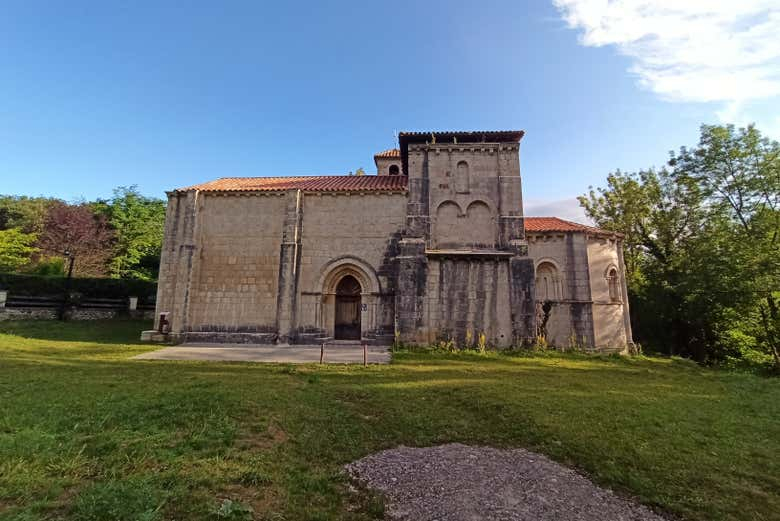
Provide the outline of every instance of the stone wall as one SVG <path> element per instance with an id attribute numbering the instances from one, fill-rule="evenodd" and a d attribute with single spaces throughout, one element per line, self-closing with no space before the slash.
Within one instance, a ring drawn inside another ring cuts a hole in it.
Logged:
<path id="1" fill-rule="evenodd" d="M 159 274 L 154 329 L 159 329 L 159 317 L 162 312 L 169 313 L 169 321 L 172 332 L 180 332 L 186 329 L 185 318 L 189 295 L 190 278 L 195 260 L 194 254 L 196 247 L 195 230 L 198 199 L 198 192 L 169 192 L 167 205 Z"/>
<path id="2" fill-rule="evenodd" d="M 551 345 L 563 347 L 574 346 L 589 348 L 595 346 L 592 312 L 592 302 L 590 288 L 586 236 L 581 233 L 564 233 L 551 232 L 529 234 L 528 239 L 529 254 L 533 259 L 537 269 L 544 263 L 555 268 L 557 279 L 558 294 L 550 300 L 552 307 L 547 318 L 547 340 Z M 541 299 L 537 301 L 538 319 L 540 323 L 545 319 Z"/>
<path id="3" fill-rule="evenodd" d="M 2 308 L 0 311 L 0 321 L 21 320 L 56 320 L 57 318 L 58 310 L 53 308 Z"/>
<path id="4" fill-rule="evenodd" d="M 616 238 L 593 236 L 588 238 L 588 249 L 589 267 L 593 305 L 593 314 L 595 341 L 596 346 L 613 349 L 618 348 L 622 349 L 632 343 L 630 336 L 630 323 L 628 319 L 628 304 L 624 268 L 621 256 L 622 246 Z M 611 298 L 609 290 L 608 273 L 611 269 L 617 270 L 620 280 L 619 294 L 617 299 Z"/>
<path id="5" fill-rule="evenodd" d="M 379 334 L 392 336 L 394 319 L 394 289 L 396 276 L 393 263 L 398 250 L 398 240 L 405 221 L 406 197 L 405 193 L 373 193 L 351 194 L 312 193 L 304 195 L 301 231 L 301 245 L 297 328 L 303 332 L 316 333 L 332 338 L 334 321 L 334 287 L 340 274 L 352 274 L 361 284 L 361 325 L 365 336 Z"/>
<path id="6" fill-rule="evenodd" d="M 522 224 L 522 206 L 521 183 L 519 168 L 519 145 L 512 143 L 447 144 L 418 145 L 410 147 L 409 156 L 410 178 L 418 178 L 427 182 L 427 208 L 431 228 L 425 232 L 429 248 L 436 249 L 471 247 L 486 248 L 508 247 L 510 239 L 523 239 L 522 225 L 505 234 L 500 226 L 506 218 L 513 217 Z"/>
<path id="7" fill-rule="evenodd" d="M 548 339 L 554 344 L 614 348 L 630 342 L 626 292 L 619 242 L 582 233 L 535 233 L 525 242 L 518 143 L 456 143 L 407 142 L 408 192 L 304 192 L 300 190 L 261 192 L 173 192 L 169 194 L 156 312 L 169 312 L 173 338 L 207 341 L 295 343 L 321 341 L 333 337 L 337 283 L 348 274 L 360 283 L 360 318 L 362 338 L 388 343 L 398 333 L 402 341 L 420 344 L 450 339 L 460 345 L 473 344 L 482 332 L 492 346 L 516 346 L 535 340 L 539 320 L 545 321 Z M 555 298 L 536 298 L 535 278 L 541 262 L 555 267 Z M 615 265 L 621 276 L 621 299 L 612 298 L 603 273 Z M 394 159 L 376 162 L 379 169 L 402 161 Z M 553 303 L 548 315 L 540 308 L 547 299 Z"/>
<path id="8" fill-rule="evenodd" d="M 375 162 L 377 169 L 377 175 L 382 176 L 387 175 L 391 175 L 390 170 L 393 166 L 398 169 L 399 175 L 401 171 L 401 162 L 400 157 L 376 157 Z"/>
<path id="9" fill-rule="evenodd" d="M 452 340 L 462 346 L 483 332 L 492 345 L 506 347 L 531 342 L 535 335 L 535 323 L 533 262 L 528 258 L 524 237 L 521 182 L 519 164 L 519 143 L 441 143 L 410 143 L 408 151 L 409 196 L 405 236 L 398 261 L 399 279 L 396 297 L 396 326 L 405 342 L 424 343 L 440 340 Z"/>
<path id="10" fill-rule="evenodd" d="M 224 331 L 243 332 L 262 332 L 276 329 L 279 264 L 283 224 L 286 206 L 285 197 L 277 195 L 241 195 L 223 196 L 206 194 L 201 197 L 198 210 L 198 249 L 189 295 L 188 330 L 196 332 Z"/>
<path id="11" fill-rule="evenodd" d="M 246 342 L 258 341 L 283 343 L 317 341 L 333 335 L 333 294 L 323 290 L 329 276 L 347 269 L 357 270 L 362 278 L 364 309 L 361 320 L 365 335 L 392 335 L 394 315 L 393 309 L 394 261 L 399 234 L 405 222 L 405 193 L 304 193 L 298 190 L 253 194 L 170 193 L 161 267 L 157 312 L 170 312 L 171 330 L 179 340 Z"/>
<path id="12" fill-rule="evenodd" d="M 480 334 L 484 334 L 490 346 L 507 347 L 512 344 L 512 329 L 509 302 L 509 265 L 506 259 L 496 258 L 486 259 L 453 256 L 449 257 L 436 257 L 428 259 L 425 297 L 423 311 L 426 323 L 416 341 L 423 343 L 452 340 L 459 347 L 474 347 Z"/>
<path id="13" fill-rule="evenodd" d="M 145 311 L 125 311 L 94 309 L 77 309 L 68 310 L 66 316 L 68 320 L 103 320 L 124 317 L 138 319 L 150 320 L 154 318 L 154 311 L 143 310 Z M 10 308 L 0 308 L 0 321 L 23 320 L 56 320 L 58 317 L 59 308 L 51 307 L 47 308 L 35 307 L 18 307 Z"/>
<path id="14" fill-rule="evenodd" d="M 538 274 L 540 266 L 553 266 L 555 270 L 555 294 L 550 297 L 551 308 L 546 317 L 547 342 L 555 346 L 623 350 L 630 342 L 630 326 L 627 322 L 627 296 L 616 303 L 610 300 L 606 272 L 611 267 L 617 268 L 623 293 L 625 290 L 625 281 L 620 254 L 621 246 L 617 238 L 576 232 L 536 232 L 528 235 L 529 256 L 533 258 Z M 542 307 L 545 297 L 540 290 L 537 302 L 537 319 L 540 324 L 546 319 Z"/>

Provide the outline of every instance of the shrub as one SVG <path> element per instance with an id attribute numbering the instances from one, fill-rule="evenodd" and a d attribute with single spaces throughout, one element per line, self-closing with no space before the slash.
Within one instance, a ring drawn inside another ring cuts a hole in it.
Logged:
<path id="1" fill-rule="evenodd" d="M 36 261 L 29 268 L 23 269 L 27 274 L 41 276 L 65 276 L 65 259 L 61 257 L 43 257 Z"/>
<path id="2" fill-rule="evenodd" d="M 36 240 L 35 234 L 24 233 L 18 229 L 9 229 L 7 230 L 0 230 L 0 269 L 9 271 L 16 270 L 28 263 L 31 257 L 37 250 L 33 245 Z"/>
<path id="3" fill-rule="evenodd" d="M 136 296 L 145 299 L 155 296 L 157 287 L 156 282 L 128 279 L 88 278 L 72 278 L 70 286 L 71 292 L 79 293 L 88 298 L 126 298 L 130 296 Z M 65 292 L 66 278 L 60 277 L 0 273 L 0 290 L 6 290 L 12 295 L 35 296 L 60 296 Z"/>
<path id="4" fill-rule="evenodd" d="M 484 332 L 481 332 L 478 337 L 477 347 L 480 352 L 481 353 L 485 353 L 487 346 L 487 340 L 486 336 Z"/>

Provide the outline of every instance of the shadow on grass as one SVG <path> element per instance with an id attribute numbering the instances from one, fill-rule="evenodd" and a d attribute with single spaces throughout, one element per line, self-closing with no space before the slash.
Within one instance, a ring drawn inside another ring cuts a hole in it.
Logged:
<path id="1" fill-rule="evenodd" d="M 64 342 L 87 342 L 111 344 L 143 344 L 140 340 L 140 334 L 142 330 L 151 328 L 153 323 L 149 320 L 127 319 L 118 318 L 105 320 L 64 321 L 42 320 L 25 320 L 0 322 L 0 334 L 6 334 L 31 339 L 48 340 Z"/>

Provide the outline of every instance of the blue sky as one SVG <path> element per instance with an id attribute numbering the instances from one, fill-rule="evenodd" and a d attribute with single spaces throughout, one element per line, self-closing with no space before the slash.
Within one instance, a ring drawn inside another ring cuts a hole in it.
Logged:
<path id="1" fill-rule="evenodd" d="M 91 2 L 4 2 L 0 20 L 0 193 L 59 196 L 66 199 L 108 197 L 115 186 L 137 184 L 143 193 L 161 197 L 166 190 L 224 176 L 339 174 L 361 167 L 373 172 L 372 153 L 394 146 L 394 133 L 403 130 L 525 129 L 521 159 L 527 205 L 546 212 L 571 212 L 571 198 L 602 182 L 609 171 L 661 166 L 670 149 L 697 143 L 699 124 L 755 121 L 772 133 L 780 130 L 777 55 L 769 51 L 757 57 L 762 68 L 743 89 L 724 80 L 755 69 L 755 61 L 740 64 L 740 48 L 733 49 L 734 67 L 712 71 L 710 65 L 729 53 L 719 48 L 717 56 L 703 56 L 695 36 L 681 42 L 659 1 L 657 19 L 642 20 L 627 0 L 614 5 L 588 0 L 459 2 L 430 0 L 426 2 Z M 699 26 L 702 43 L 712 34 L 765 27 L 766 18 L 780 24 L 780 12 L 761 0 L 744 0 L 751 9 L 680 26 L 682 33 Z M 753 84 L 760 93 L 742 96 Z M 687 76 L 675 59 L 691 67 Z M 744 48 L 755 49 L 756 42 L 748 39 Z"/>

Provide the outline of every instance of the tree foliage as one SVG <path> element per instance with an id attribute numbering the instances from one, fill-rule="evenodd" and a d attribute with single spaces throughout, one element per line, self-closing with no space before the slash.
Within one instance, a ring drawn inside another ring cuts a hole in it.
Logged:
<path id="1" fill-rule="evenodd" d="M 29 262 L 31 257 L 37 250 L 34 246 L 36 239 L 36 235 L 29 233 L 24 233 L 20 228 L 12 228 L 10 229 L 0 230 L 0 272 L 5 271 L 9 272 L 17 270 Z"/>
<path id="2" fill-rule="evenodd" d="M 136 186 L 120 187 L 114 190 L 112 199 L 105 201 L 98 201 L 95 205 L 97 213 L 105 216 L 115 233 L 115 243 L 113 255 L 109 265 L 109 270 L 112 277 L 123 278 L 138 278 L 146 280 L 154 279 L 158 274 L 165 215 L 165 203 L 159 199 L 145 197 L 139 193 Z"/>
<path id="3" fill-rule="evenodd" d="M 702 126 L 699 145 L 672 153 L 666 169 L 628 174 L 617 172 L 608 176 L 606 186 L 579 198 L 587 213 L 599 226 L 625 234 L 626 263 L 636 337 L 645 344 L 665 352 L 690 356 L 704 363 L 740 360 L 756 350 L 771 355 L 779 369 L 778 344 L 778 303 L 780 287 L 780 144 L 765 139 L 754 126 L 738 130 L 731 126 Z"/>
<path id="4" fill-rule="evenodd" d="M 16 196 L 0 195 L 0 230 L 5 230 L 13 228 L 17 228 L 26 233 L 41 233 L 49 207 L 58 200 L 48 198 L 38 197 Z"/>
<path id="5" fill-rule="evenodd" d="M 105 276 L 108 272 L 108 267 L 114 241 L 114 234 L 104 216 L 95 213 L 88 204 L 69 205 L 61 202 L 54 204 L 50 207 L 37 245 L 46 256 L 65 256 L 66 251 L 74 257 L 74 274 L 81 276 Z"/>
<path id="6" fill-rule="evenodd" d="M 158 273 L 166 204 L 162 200 L 141 195 L 135 186 L 116 188 L 111 199 L 70 204 L 56 199 L 20 196 L 0 196 L 0 231 L 12 229 L 37 239 L 32 252 L 21 257 L 8 243 L 13 233 L 5 243 L 0 242 L 0 255 L 17 260 L 0 265 L 0 270 L 52 276 L 64 275 L 67 263 L 64 254 L 67 249 L 75 255 L 75 272 L 81 276 L 109 276 L 117 278 L 155 279 Z"/>

